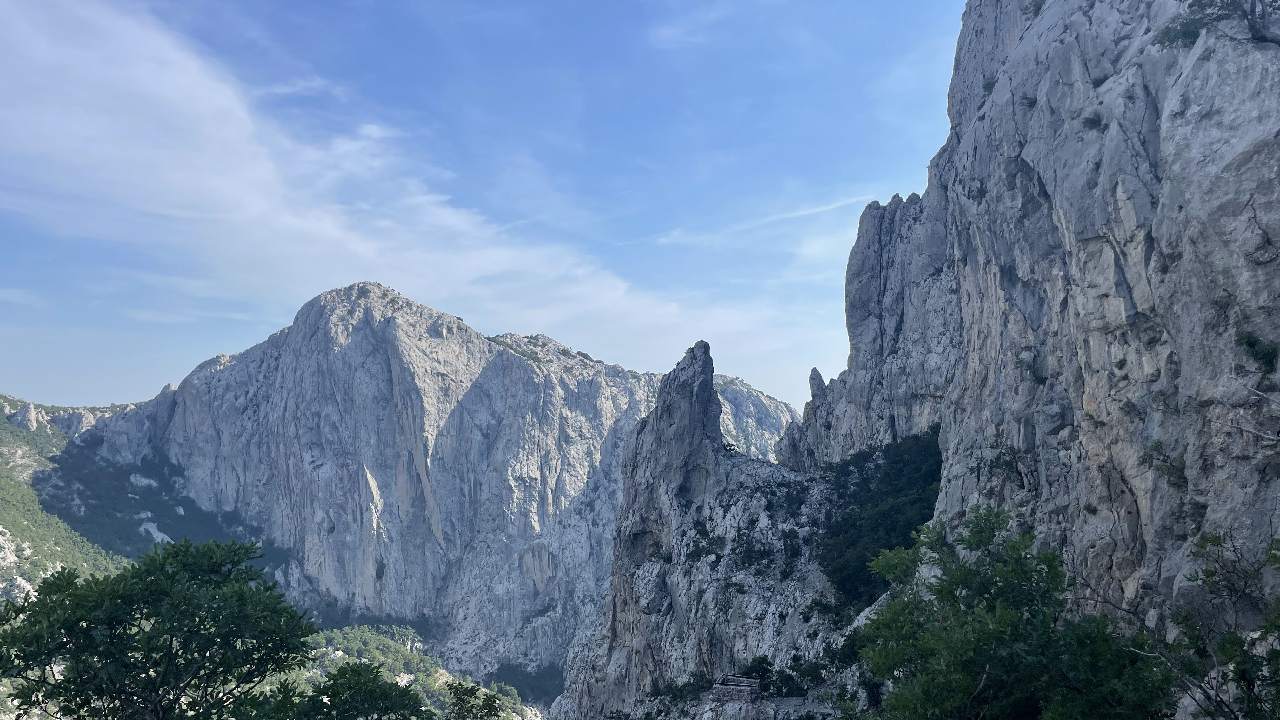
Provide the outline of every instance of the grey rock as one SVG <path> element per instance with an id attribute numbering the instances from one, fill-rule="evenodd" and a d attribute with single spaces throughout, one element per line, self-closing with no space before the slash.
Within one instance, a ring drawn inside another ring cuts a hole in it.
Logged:
<path id="1" fill-rule="evenodd" d="M 486 674 L 505 661 L 531 668 L 560 664 L 585 617 L 594 617 L 608 579 L 623 452 L 639 420 L 653 404 L 660 378 L 594 360 L 543 336 L 482 336 L 456 317 L 422 306 L 377 283 L 362 283 L 323 294 L 303 307 L 292 325 L 242 354 L 212 358 L 195 369 L 177 388 L 167 388 L 152 400 L 95 421 L 102 459 L 124 465 L 160 458 L 181 469 L 180 490 L 206 511 L 233 513 L 290 558 L 276 573 L 292 598 L 310 607 L 345 617 L 390 619 L 428 627 L 438 653 L 454 669 Z M 714 385 L 726 394 L 722 420 L 740 447 L 762 454 L 769 452 L 795 411 L 734 379 L 717 377 Z M 162 527 L 164 533 L 177 538 L 182 529 Z"/>
<path id="2" fill-rule="evenodd" d="M 9 421 L 19 427 L 31 432 L 46 430 L 50 427 L 50 418 L 42 409 L 31 403 L 26 403 L 9 417 Z"/>
<path id="3" fill-rule="evenodd" d="M 814 391 L 801 423 L 789 429 L 779 454 L 791 468 L 812 469 L 874 444 L 939 425 L 947 465 L 936 516 L 950 521 L 975 504 L 997 504 L 1013 509 L 1046 543 L 1063 550 L 1092 591 L 1131 606 L 1165 607 L 1187 582 L 1189 543 L 1203 531 L 1231 532 L 1257 547 L 1273 534 L 1280 508 L 1280 399 L 1275 376 L 1237 341 L 1246 333 L 1279 343 L 1280 231 L 1280 45 L 1245 40 L 1230 24 L 1206 30 L 1192 48 L 1160 47 L 1153 39 L 1180 7 L 1165 0 L 1050 0 L 1034 3 L 971 0 L 966 8 L 950 95 L 951 135 L 931 165 L 927 193 L 866 208 L 848 264 L 846 307 L 851 354 L 847 371 Z"/>
<path id="4" fill-rule="evenodd" d="M 42 406 L 29 402 L 20 401 L 6 396 L 0 396 L 0 416 L 4 416 L 11 424 L 31 432 L 50 434 L 58 434 L 68 437 L 73 437 L 81 435 L 93 427 L 97 420 L 126 409 L 130 406 L 67 408 Z"/>
<path id="5" fill-rule="evenodd" d="M 772 701 L 726 704 L 708 692 L 692 702 L 673 703 L 662 695 L 679 685 L 736 673 L 755 656 L 768 656 L 779 666 L 785 666 L 794 653 L 812 660 L 838 630 L 803 618 L 811 601 L 831 589 L 802 539 L 818 524 L 824 491 L 807 476 L 727 448 L 721 422 L 721 396 L 714 388 L 712 362 L 707 344 L 699 341 L 662 381 L 655 408 L 638 426 L 635 442 L 623 465 L 623 499 L 615 536 L 611 580 L 597 627 L 578 639 L 568 665 L 568 687 L 551 711 L 555 718 L 602 718 L 616 712 L 640 717 L 651 711 L 655 717 L 792 717 L 788 713 L 777 714 Z M 810 708 L 796 701 L 794 716 Z"/>

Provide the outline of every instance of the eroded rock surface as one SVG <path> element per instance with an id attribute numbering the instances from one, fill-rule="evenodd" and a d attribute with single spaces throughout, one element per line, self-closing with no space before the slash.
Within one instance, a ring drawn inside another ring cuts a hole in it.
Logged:
<path id="1" fill-rule="evenodd" d="M 230 513 L 288 556 L 278 575 L 295 601 L 342 616 L 387 619 L 424 625 L 440 645 L 435 650 L 454 668 L 485 674 L 505 662 L 532 668 L 558 666 L 584 617 L 593 617 L 607 583 L 623 453 L 637 422 L 653 405 L 660 377 L 605 364 L 541 336 L 484 337 L 454 317 L 417 304 L 381 285 L 363 283 L 323 294 L 302 308 L 292 326 L 239 355 L 215 357 L 147 403 L 96 421 L 92 433 L 102 459 L 123 466 L 158 458 L 181 474 L 176 488 L 206 512 Z M 716 378 L 725 393 L 724 429 L 741 447 L 765 455 L 795 412 L 732 378 Z M 182 528 L 158 527 L 159 531 L 177 538 Z"/>
<path id="2" fill-rule="evenodd" d="M 794 715 L 775 715 L 775 702 L 724 703 L 705 691 L 720 677 L 740 671 L 753 657 L 767 656 L 781 668 L 797 653 L 808 660 L 819 655 L 836 630 L 810 616 L 808 606 L 831 587 L 811 557 L 811 534 L 819 527 L 824 488 L 807 475 L 743 455 L 726 444 L 721 425 L 721 399 L 714 386 L 712 361 L 707 343 L 699 341 L 662 381 L 655 408 L 639 425 L 634 446 L 623 464 L 623 497 L 616 534 L 611 582 L 597 629 L 581 638 L 570 660 L 568 689 L 553 709 L 553 716 L 571 718 L 639 717 L 774 718 Z M 673 703 L 683 685 L 694 702 Z M 803 701 L 778 701 L 800 714 Z"/>
<path id="3" fill-rule="evenodd" d="M 866 209 L 848 265 L 846 303 L 850 348 L 849 368 L 827 384 L 815 372 L 812 400 L 780 450 L 785 464 L 811 469 L 871 445 L 941 424 L 947 467 L 937 516 L 954 519 L 971 505 L 997 503 L 1014 509 L 1047 542 L 1063 549 L 1095 591 L 1132 605 L 1161 605 L 1186 583 L 1188 542 L 1202 531 L 1233 532 L 1256 547 L 1275 530 L 1280 498 L 1280 394 L 1267 348 L 1280 341 L 1280 181 L 1280 45 L 1252 41 L 1230 22 L 1207 28 L 1192 47 L 1162 47 L 1154 39 L 1181 7 L 1165 0 L 971 0 L 966 9 L 950 96 L 951 135 L 931 166 L 928 192 Z"/>

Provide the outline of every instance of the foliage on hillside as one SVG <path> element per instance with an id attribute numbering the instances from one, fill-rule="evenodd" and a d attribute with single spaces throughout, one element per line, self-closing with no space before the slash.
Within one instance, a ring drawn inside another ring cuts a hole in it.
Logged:
<path id="1" fill-rule="evenodd" d="M 45 511 L 29 479 L 33 472 L 50 467 L 47 458 L 61 452 L 67 441 L 59 432 L 30 431 L 0 418 L 0 595 L 11 597 L 27 583 L 34 584 L 58 568 L 69 567 L 87 574 L 109 573 L 120 569 L 126 562 L 123 558 L 90 542 L 56 516 Z"/>
<path id="2" fill-rule="evenodd" d="M 31 431 L 10 421 L 0 420 L 0 511 L 0 524 L 20 540 L 32 543 L 20 530 L 31 525 L 34 540 L 42 540 L 53 527 L 59 536 L 72 538 L 66 542 L 40 545 L 49 551 L 43 554 L 33 547 L 32 557 L 45 573 L 64 564 L 89 573 L 107 572 L 121 568 L 124 558 L 136 558 L 151 550 L 156 541 L 166 537 L 197 542 L 243 540 L 258 535 L 235 514 L 208 512 L 180 493 L 174 482 L 182 471 L 163 457 L 149 457 L 137 465 L 119 465 L 104 461 L 97 453 L 103 440 L 90 432 L 71 442 L 53 426 Z M 265 545 L 265 562 L 277 564 L 284 559 L 280 549 Z M 11 408 L 25 406 L 24 402 L 0 394 L 0 400 Z M 42 405 L 36 409 L 50 416 L 69 409 Z"/>
<path id="3" fill-rule="evenodd" d="M 1200 567 L 1189 577 L 1204 593 L 1199 602 L 1182 607 L 1173 621 L 1181 636 L 1169 646 L 1161 648 L 1161 654 L 1178 672 L 1200 717 L 1229 720 L 1273 720 L 1280 716 L 1280 598 L 1273 589 L 1268 591 L 1267 577 L 1280 571 L 1280 538 L 1274 538 L 1269 546 L 1258 548 L 1242 543 L 1230 533 L 1210 533 L 1196 539 L 1191 554 Z"/>
<path id="4" fill-rule="evenodd" d="M 942 461 L 936 430 L 908 437 L 874 450 L 865 451 L 825 470 L 824 477 L 831 485 L 837 504 L 819 541 L 818 561 L 841 597 L 842 605 L 855 612 L 869 606 L 888 588 L 887 582 L 870 570 L 870 564 L 881 551 L 911 544 L 913 531 L 931 518 L 939 490 Z"/>
<path id="5" fill-rule="evenodd" d="M 21 713 L 101 720 L 203 718 L 210 720 L 277 717 L 260 713 L 270 701 L 264 684 L 276 675 L 302 666 L 309 659 L 306 638 L 314 629 L 249 562 L 258 554 L 256 546 L 244 544 L 211 544 L 199 546 L 184 543 L 166 544 L 114 575 L 85 578 L 66 568 L 41 581 L 35 596 L 0 607 L 0 677 L 12 683 L 11 696 Z"/>
<path id="6" fill-rule="evenodd" d="M 0 447 L 4 448 L 13 447 L 21 447 L 41 458 L 48 458 L 60 452 L 64 447 L 67 441 L 66 437 L 60 432 L 55 429 L 44 430 L 40 429 L 34 431 L 18 425 L 6 419 L 0 418 Z"/>
<path id="7" fill-rule="evenodd" d="M 1124 633 L 1102 616 L 1069 616 L 1066 573 L 1057 554 L 1035 552 L 1033 537 L 1010 532 L 1006 516 L 986 509 L 972 515 L 952 543 L 937 524 L 923 529 L 914 547 L 885 551 L 874 563 L 875 570 L 891 583 L 890 599 L 862 630 L 858 639 L 862 663 L 877 680 L 892 682 L 879 706 L 867 716 L 887 720 L 947 719 L 952 720 L 1061 720 L 1089 718 L 1100 720 L 1156 720 L 1173 717 L 1176 676 L 1154 650 L 1154 642 L 1140 632 Z"/>
<path id="8" fill-rule="evenodd" d="M 98 546 L 125 557 L 137 557 L 149 551 L 160 536 L 189 539 L 195 542 L 242 540 L 257 534 L 246 529 L 234 513 L 215 513 L 204 510 L 179 492 L 174 482 L 182 471 L 163 458 L 150 457 L 137 465 L 124 466 L 105 462 L 96 454 L 102 439 L 90 437 L 69 446 L 54 458 L 57 474 L 38 478 L 36 484 L 44 507 L 63 518 L 70 527 Z M 267 546 L 267 561 L 279 561 L 279 553 Z"/>
<path id="9" fill-rule="evenodd" d="M 262 554 L 259 546 L 243 543 L 181 543 L 160 544 L 135 563 L 112 575 L 86 577 L 66 568 L 43 580 L 34 596 L 0 605 L 0 677 L 6 709 L 84 720 L 322 720 L 505 720 L 525 714 L 517 696 L 509 688 L 481 686 L 443 671 L 437 662 L 424 654 L 421 639 L 410 629 L 394 627 L 350 627 L 317 633 L 301 612 L 292 607 L 254 561 Z"/>
<path id="10" fill-rule="evenodd" d="M 387 625 L 357 625 L 321 631 L 309 639 L 313 646 L 312 661 L 305 670 L 290 675 L 304 687 L 312 687 L 339 668 L 354 662 L 372 663 L 380 666 L 388 677 L 420 693 L 431 707 L 441 712 L 447 709 L 457 690 L 451 692 L 450 683 L 475 684 L 471 680 L 450 675 L 437 660 L 426 653 L 426 644 L 417 632 L 407 627 Z M 481 694 L 493 694 L 503 712 L 519 716 L 523 709 L 519 694 L 509 686 L 498 683 L 482 688 Z"/>
<path id="11" fill-rule="evenodd" d="M 883 552 L 873 566 L 891 585 L 888 601 L 849 641 L 871 677 L 863 692 L 864 709 L 851 702 L 847 716 L 880 720 L 935 718 L 942 720 L 1162 720 L 1175 717 L 1179 703 L 1203 720 L 1273 720 L 1280 715 L 1280 598 L 1267 590 L 1266 576 L 1280 568 L 1280 539 L 1263 548 L 1245 546 L 1226 533 L 1199 536 L 1191 553 L 1200 569 L 1188 577 L 1195 587 L 1165 625 L 1149 633 L 1150 618 L 1114 604 L 1109 615 L 1090 614 L 1068 600 L 1072 587 L 1057 553 L 1036 551 L 1032 535 L 1011 532 L 1008 517 L 993 509 L 979 509 L 950 537 L 936 524 L 921 529 L 914 547 Z"/>

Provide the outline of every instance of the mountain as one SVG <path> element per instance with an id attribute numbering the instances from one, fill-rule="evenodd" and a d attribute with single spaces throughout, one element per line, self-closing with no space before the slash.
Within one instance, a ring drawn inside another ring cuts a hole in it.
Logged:
<path id="1" fill-rule="evenodd" d="M 570 657 L 568 689 L 553 709 L 556 717 L 603 718 L 626 712 L 629 716 L 673 717 L 670 699 L 699 695 L 717 678 L 737 672 L 755 656 L 770 656 L 782 668 L 793 653 L 816 658 L 840 633 L 835 624 L 813 619 L 813 600 L 828 594 L 831 586 L 814 559 L 814 537 L 828 503 L 825 488 L 810 477 L 736 451 L 724 444 L 709 346 L 700 341 L 662 381 L 654 410 L 640 424 L 624 472 L 624 498 L 616 532 L 612 578 L 594 635 L 585 635 Z M 712 700 L 689 715 L 728 718 L 773 717 L 755 704 L 727 704 Z"/>
<path id="2" fill-rule="evenodd" d="M 510 681 L 531 698 L 548 702 L 558 693 L 560 664 L 584 617 L 593 616 L 608 580 L 623 453 L 635 426 L 653 405 L 660 378 L 600 362 L 542 336 L 483 336 L 455 317 L 424 307 L 379 284 L 362 283 L 323 294 L 302 307 L 292 325 L 242 354 L 213 358 L 149 402 L 88 415 L 68 433 L 75 439 L 34 481 L 46 503 L 86 536 L 122 554 L 137 554 L 159 539 L 227 535 L 262 538 L 278 578 L 292 599 L 335 621 L 388 620 L 410 624 L 424 634 L 450 668 Z M 795 411 L 734 378 L 717 377 L 724 442 L 766 458 Z"/>
<path id="3" fill-rule="evenodd" d="M 1062 549 L 1088 585 L 1117 604 L 1157 611 L 1187 584 L 1189 545 L 1198 534 L 1220 531 L 1258 547 L 1271 536 L 1280 496 L 1280 395 L 1275 372 L 1280 330 L 1280 183 L 1280 45 L 1252 40 L 1243 21 L 1203 24 L 1192 45 L 1161 42 L 1170 27 L 1186 26 L 1179 3 L 1144 0 L 1049 0 L 1041 4 L 972 0 L 966 9 L 950 96 L 952 134 L 931 165 L 928 193 L 867 208 L 848 264 L 846 306 L 851 351 L 848 370 L 825 385 L 815 373 L 804 420 L 788 433 L 782 459 L 792 467 L 817 467 L 861 448 L 939 425 L 946 465 L 938 518 L 954 518 L 975 504 L 997 504 L 1016 511 L 1046 541 Z"/>
<path id="4" fill-rule="evenodd" d="M 867 207 L 849 258 L 845 297 L 850 365 L 830 382 L 814 371 L 804 416 L 713 370 L 709 348 L 697 343 L 665 379 L 603 364 L 540 336 L 483 337 L 461 322 L 368 282 L 326 293 L 303 307 L 293 325 L 240 355 L 214 358 L 149 402 L 124 408 L 65 410 L 6 401 L 5 413 L 21 436 L 3 458 L 39 491 L 44 534 L 40 547 L 67 551 L 68 562 L 103 563 L 74 534 L 126 554 L 167 535 L 246 535 L 265 539 L 276 574 L 294 598 L 331 617 L 409 623 L 450 666 L 510 682 L 559 718 L 797 718 L 831 713 L 839 693 L 863 694 L 849 639 L 875 605 L 842 591 L 846 544 L 905 543 L 871 522 L 843 526 L 877 477 L 918 474 L 909 509 L 953 527 L 975 506 L 1000 506 L 1044 548 L 1061 550 L 1083 596 L 1159 626 L 1196 593 L 1194 540 L 1220 533 L 1247 550 L 1267 547 L 1280 511 L 1280 273 L 1280 46 L 1234 15 L 1196 16 L 1174 0 L 968 0 L 949 99 L 952 131 L 931 165 L 927 192 Z M 0 545 L 0 566 L 29 567 L 21 514 Z M 773 667 L 768 694 L 728 676 Z M 928 446 L 911 474 L 892 464 Z"/>
<path id="5" fill-rule="evenodd" d="M 1062 551 L 1082 593 L 1108 607 L 1126 608 L 1155 627 L 1196 594 L 1194 539 L 1218 532 L 1259 553 L 1274 536 L 1280 508 L 1280 316 L 1280 182 L 1280 45 L 1252 38 L 1243 20 L 1202 19 L 1165 0 L 968 0 L 949 99 L 952 132 L 931 165 L 927 193 L 867 207 L 848 263 L 845 304 L 850 347 L 849 368 L 827 383 L 815 369 L 802 421 L 789 427 L 779 448 L 781 467 L 736 457 L 717 448 L 707 349 L 696 345 L 669 377 L 627 460 L 610 589 L 595 633 L 571 652 L 566 693 L 553 709 L 555 718 L 797 718 L 834 711 L 822 694 L 862 693 L 844 639 L 867 615 L 822 617 L 836 596 L 819 550 L 844 498 L 828 478 L 838 468 L 852 468 L 849 489 L 863 484 L 866 458 L 935 438 L 942 459 L 934 518 L 953 526 L 974 506 L 1002 506 L 1045 547 Z M 766 694 L 719 679 L 761 667 L 757 654 L 788 670 L 788 690 Z M 764 502 L 771 488 L 803 488 L 792 502 Z M 788 549 L 787 532 L 804 540 Z"/>

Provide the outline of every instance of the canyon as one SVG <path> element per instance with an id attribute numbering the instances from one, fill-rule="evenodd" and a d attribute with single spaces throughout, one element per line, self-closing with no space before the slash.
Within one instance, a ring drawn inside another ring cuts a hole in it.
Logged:
<path id="1" fill-rule="evenodd" d="M 1196 594 L 1194 542 L 1213 533 L 1259 549 L 1276 537 L 1280 502 L 1280 181 L 1280 45 L 1254 33 L 1242 17 L 1214 18 L 1187 34 L 1187 7 L 1172 0 L 968 0 L 949 94 L 950 135 L 930 165 L 928 190 L 865 208 L 846 271 L 847 368 L 829 381 L 814 369 L 803 414 L 714 369 L 709 345 L 697 341 L 667 376 L 630 372 L 538 336 L 489 336 L 373 282 L 326 292 L 302 308 L 292 325 L 243 353 L 211 359 L 149 402 L 105 408 L 50 408 L 5 398 L 0 410 L 27 438 L 62 438 L 66 446 L 46 461 L 20 450 L 1 456 L 38 490 L 45 507 L 121 555 L 198 528 L 264 540 L 273 572 L 292 599 L 325 618 L 414 622 L 448 666 L 484 677 L 514 679 L 556 718 L 794 718 L 832 714 L 834 694 L 857 693 L 858 669 L 841 666 L 795 697 L 734 696 L 717 682 L 759 659 L 797 671 L 830 658 L 874 606 L 850 618 L 828 611 L 838 595 L 818 556 L 819 539 L 848 498 L 831 473 L 858 457 L 851 481 L 873 471 L 884 449 L 927 436 L 941 457 L 933 519 L 955 529 L 975 507 L 1000 506 L 1043 548 L 1060 552 L 1088 600 L 1161 624 Z M 0 566 L 24 558 L 20 528 L 4 528 Z M 113 535 L 88 521 L 105 512 L 127 531 Z M 10 593 L 39 578 L 7 577 Z"/>

